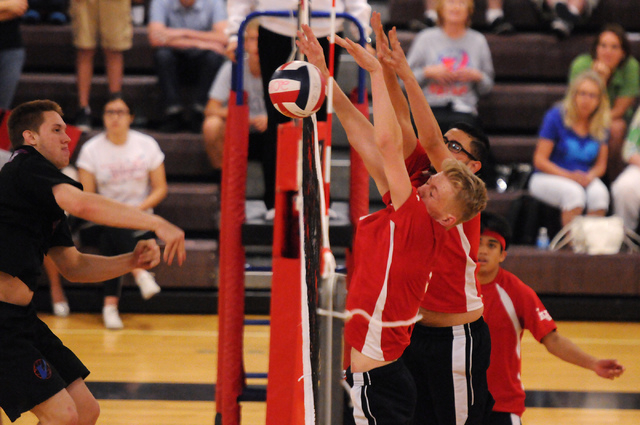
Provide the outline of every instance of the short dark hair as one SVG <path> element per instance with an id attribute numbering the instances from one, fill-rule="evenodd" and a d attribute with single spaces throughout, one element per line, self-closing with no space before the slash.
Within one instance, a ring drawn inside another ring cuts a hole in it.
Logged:
<path id="1" fill-rule="evenodd" d="M 512 237 L 511 227 L 505 218 L 498 214 L 493 213 L 485 211 L 481 212 L 481 232 L 484 232 L 485 230 L 489 230 L 498 234 L 504 238 L 505 242 L 505 251 L 509 247 Z"/>
<path id="2" fill-rule="evenodd" d="M 24 144 L 23 132 L 29 130 L 37 133 L 44 120 L 44 112 L 53 111 L 63 116 L 62 108 L 56 102 L 49 100 L 36 100 L 23 103 L 13 109 L 8 121 L 8 129 L 9 137 L 13 151 Z"/>
<path id="3" fill-rule="evenodd" d="M 472 139 L 471 144 L 471 152 L 478 161 L 482 163 L 483 168 L 489 157 L 490 149 L 490 143 L 488 138 L 482 129 L 465 122 L 457 122 L 450 126 L 450 130 L 454 128 L 464 132 Z"/>
<path id="4" fill-rule="evenodd" d="M 590 54 L 593 59 L 596 59 L 597 53 L 597 47 L 600 41 L 601 35 L 605 32 L 611 32 L 615 34 L 618 38 L 624 53 L 624 56 L 620 63 L 621 66 L 629 57 L 631 53 L 631 45 L 628 38 L 627 34 L 625 30 L 620 24 L 614 23 L 606 23 L 601 29 L 598 33 L 591 46 Z"/>

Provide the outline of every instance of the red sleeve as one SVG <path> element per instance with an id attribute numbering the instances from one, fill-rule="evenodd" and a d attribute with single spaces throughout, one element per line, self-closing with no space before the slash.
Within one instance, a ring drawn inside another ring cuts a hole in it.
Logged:
<path id="1" fill-rule="evenodd" d="M 415 149 L 409 157 L 405 159 L 405 164 L 413 186 L 418 187 L 424 184 L 428 180 L 429 174 L 424 173 L 431 167 L 431 162 L 423 147 L 418 142 Z"/>

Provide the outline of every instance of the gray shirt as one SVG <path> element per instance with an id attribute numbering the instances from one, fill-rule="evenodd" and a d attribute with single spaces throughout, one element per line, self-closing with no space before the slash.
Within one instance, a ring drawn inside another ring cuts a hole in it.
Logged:
<path id="1" fill-rule="evenodd" d="M 254 76 L 249 70 L 249 64 L 245 58 L 243 70 L 244 74 L 243 82 L 244 89 L 248 94 L 249 115 L 251 119 L 261 115 L 267 115 L 264 99 L 263 92 L 262 80 L 260 76 Z M 226 61 L 218 72 L 209 92 L 209 98 L 220 101 L 225 107 L 228 103 L 231 87 L 232 67 L 232 61 Z"/>
<path id="2" fill-rule="evenodd" d="M 450 103 L 455 111 L 476 114 L 479 96 L 490 92 L 494 83 L 494 72 L 490 50 L 485 37 L 480 33 L 469 28 L 464 35 L 457 39 L 452 39 L 443 32 L 441 28 L 437 27 L 424 30 L 417 35 L 410 48 L 407 59 L 431 107 L 445 106 Z M 479 70 L 483 75 L 481 82 L 458 82 L 451 84 L 442 84 L 426 78 L 423 70 L 425 66 L 443 64 L 452 70 L 468 68 Z"/>
<path id="3" fill-rule="evenodd" d="M 226 20 L 227 16 L 225 3 L 221 0 L 196 0 L 193 6 L 189 8 L 185 8 L 178 0 L 152 0 L 150 7 L 149 18 L 149 22 L 158 22 L 163 24 L 169 28 L 186 28 L 201 31 L 210 31 L 216 23 Z"/>

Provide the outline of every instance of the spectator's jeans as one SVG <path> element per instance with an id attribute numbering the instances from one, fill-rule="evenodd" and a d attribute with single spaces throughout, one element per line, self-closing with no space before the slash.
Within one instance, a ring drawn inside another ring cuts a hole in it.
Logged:
<path id="1" fill-rule="evenodd" d="M 0 50 L 0 108 L 11 109 L 14 96 L 20 77 L 25 58 L 25 48 L 13 48 L 15 49 Z"/>
<path id="2" fill-rule="evenodd" d="M 217 72 L 225 60 L 224 56 L 214 51 L 195 49 L 175 49 L 163 47 L 156 50 L 155 57 L 160 86 L 165 100 L 165 109 L 173 108 L 181 105 L 180 83 L 184 81 L 195 87 L 194 103 L 203 110 L 208 100 L 208 92 Z"/>

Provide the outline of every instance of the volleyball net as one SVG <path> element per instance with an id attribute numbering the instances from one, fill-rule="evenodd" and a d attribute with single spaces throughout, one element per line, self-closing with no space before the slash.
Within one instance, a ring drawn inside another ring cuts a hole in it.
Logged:
<path id="1" fill-rule="evenodd" d="M 273 243 L 269 364 L 267 384 L 267 425 L 331 423 L 332 384 L 341 377 L 341 369 L 332 370 L 333 337 L 331 333 L 333 318 L 318 319 L 319 295 L 323 285 L 323 268 L 326 276 L 329 309 L 333 297 L 335 281 L 330 275 L 335 263 L 330 251 L 328 233 L 328 196 L 330 160 L 330 148 L 331 128 L 324 122 L 315 122 L 315 116 L 280 125 L 278 132 L 278 155 Z M 218 373 L 216 389 L 216 424 L 239 425 L 241 415 L 239 401 L 246 385 L 243 361 L 244 291 L 245 250 L 242 244 L 242 227 L 245 216 L 245 205 L 249 125 L 246 93 L 243 89 L 242 61 L 237 61 L 234 68 L 224 147 L 220 236 Z M 354 233 L 358 218 L 368 213 L 368 175 L 360 158 L 351 150 L 350 217 Z M 368 107 L 364 89 L 364 72 L 360 70 L 358 91 L 354 100 L 357 108 L 368 117 Z M 291 12 L 257 12 L 248 16 L 239 29 L 239 34 L 243 34 L 247 23 L 258 16 L 291 16 Z M 364 31 L 352 16 L 340 13 L 336 15 L 356 23 L 364 41 Z M 239 36 L 236 57 L 243 58 L 243 37 Z M 311 16 L 329 18 L 329 13 L 315 12 Z M 347 249 L 347 268 L 352 254 Z"/>

